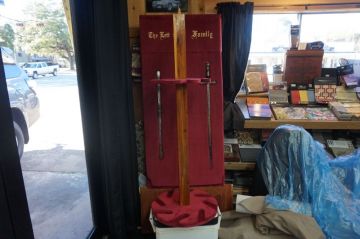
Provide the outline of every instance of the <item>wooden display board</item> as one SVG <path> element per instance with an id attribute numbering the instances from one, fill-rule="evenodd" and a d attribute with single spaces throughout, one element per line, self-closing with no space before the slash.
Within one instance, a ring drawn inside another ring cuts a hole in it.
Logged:
<path id="1" fill-rule="evenodd" d="M 223 99 L 221 58 L 221 23 L 220 16 L 212 14 L 206 15 L 193 15 L 176 14 L 172 15 L 151 15 L 141 16 L 140 43 L 141 50 L 144 127 L 146 156 L 146 175 L 148 179 L 148 187 L 177 187 L 181 185 L 201 186 L 214 185 L 222 185 L 224 181 L 223 134 Z M 205 79 L 205 68 L 206 64 L 210 64 L 210 79 Z M 156 72 L 160 72 L 158 81 Z M 208 85 L 204 80 L 211 81 Z"/>
<path id="2" fill-rule="evenodd" d="M 246 120 L 245 123 L 244 128 L 251 129 L 249 128 L 258 129 L 274 129 L 280 125 L 289 124 L 300 126 L 306 129 L 321 129 L 328 130 L 326 129 L 343 130 L 360 130 L 360 121 L 335 121 L 313 120 L 278 120 L 272 119 L 270 120 Z"/>
<path id="3" fill-rule="evenodd" d="M 315 78 L 321 76 L 322 62 L 324 51 L 322 50 L 288 50 L 285 55 L 284 72 L 284 81 L 288 83 L 288 86 L 293 83 L 300 84 L 313 84 Z"/>

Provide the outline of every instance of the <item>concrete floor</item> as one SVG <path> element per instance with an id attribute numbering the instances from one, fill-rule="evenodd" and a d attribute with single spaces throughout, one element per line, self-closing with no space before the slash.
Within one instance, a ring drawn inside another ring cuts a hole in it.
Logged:
<path id="1" fill-rule="evenodd" d="M 92 228 L 92 219 L 88 189 L 80 111 L 75 72 L 60 72 L 57 77 L 42 77 L 36 80 L 37 84 L 36 90 L 40 99 L 41 117 L 30 129 L 30 142 L 25 147 L 25 151 L 21 163 L 34 234 L 36 239 L 81 239 L 86 238 Z"/>
<path id="2" fill-rule="evenodd" d="M 87 180 L 86 175 L 77 173 L 40 172 L 24 171 L 23 173 L 34 233 L 36 239 L 82 239 L 86 237 L 92 227 L 91 212 L 89 206 L 89 198 Z"/>

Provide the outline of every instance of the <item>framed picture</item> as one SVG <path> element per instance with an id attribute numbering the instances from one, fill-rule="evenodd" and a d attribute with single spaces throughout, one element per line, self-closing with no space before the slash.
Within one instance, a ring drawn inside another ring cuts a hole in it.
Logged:
<path id="1" fill-rule="evenodd" d="M 178 10 L 179 7 L 181 11 L 182 12 L 187 12 L 188 6 L 188 0 L 146 0 L 146 11 L 149 12 L 177 12 Z"/>

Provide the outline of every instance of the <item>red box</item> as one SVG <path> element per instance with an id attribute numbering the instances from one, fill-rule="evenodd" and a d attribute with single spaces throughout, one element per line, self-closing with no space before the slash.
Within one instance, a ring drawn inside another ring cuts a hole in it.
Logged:
<path id="1" fill-rule="evenodd" d="M 156 85 L 150 81 L 156 78 L 156 71 L 160 70 L 161 74 L 161 78 L 175 78 L 174 53 L 173 15 L 157 15 L 155 16 L 140 16 L 140 43 L 142 67 L 143 110 L 144 118 L 145 149 L 146 153 L 146 170 L 149 185 L 158 187 L 173 186 L 178 185 L 177 144 L 176 113 L 176 90 L 175 85 L 162 85 L 161 93 L 162 115 L 162 133 L 164 152 L 163 160 L 159 158 L 159 146 L 157 108 L 157 94 Z M 159 37 L 161 35 L 166 37 Z"/>
<path id="2" fill-rule="evenodd" d="M 212 14 L 204 15 L 186 15 L 185 19 L 187 58 L 187 76 L 191 78 L 200 78 L 205 77 L 205 67 L 206 63 L 210 63 L 210 74 L 211 80 L 217 82 L 210 85 L 211 119 L 212 157 L 213 167 L 210 167 L 208 136 L 207 109 L 207 98 L 206 85 L 188 84 L 189 139 L 189 152 L 190 170 L 190 182 L 194 182 L 198 185 L 220 185 L 224 183 L 224 154 L 223 105 L 222 57 L 221 24 L 221 19 L 220 15 Z"/>
<path id="3" fill-rule="evenodd" d="M 189 182 L 190 186 L 222 185 L 224 181 L 223 136 L 223 109 L 221 55 L 221 24 L 220 17 L 216 15 L 186 15 L 186 28 L 187 37 L 186 41 L 187 53 L 187 74 L 189 78 L 196 77 L 201 78 L 205 77 L 205 62 L 209 62 L 211 66 L 211 79 L 216 80 L 216 84 L 211 85 L 211 118 L 213 166 L 210 167 L 208 142 L 206 85 L 188 84 L 188 117 L 189 163 Z M 140 45 L 141 49 L 144 122 L 146 158 L 146 169 L 149 186 L 156 187 L 178 187 L 178 168 L 176 102 L 176 86 L 171 84 L 161 84 L 162 132 L 164 155 L 161 160 L 159 156 L 159 144 L 157 110 L 157 97 L 156 84 L 150 81 L 156 77 L 156 70 L 160 70 L 162 79 L 175 77 L 174 53 L 174 42 L 173 15 L 149 15 L 140 17 Z M 206 28 L 213 32 L 212 38 L 201 37 L 193 41 L 189 39 L 190 33 L 195 28 L 201 30 Z"/>
<path id="4" fill-rule="evenodd" d="M 300 98 L 300 94 L 299 90 L 291 90 L 290 95 L 291 93 L 291 103 L 294 104 L 300 104 L 301 102 Z"/>

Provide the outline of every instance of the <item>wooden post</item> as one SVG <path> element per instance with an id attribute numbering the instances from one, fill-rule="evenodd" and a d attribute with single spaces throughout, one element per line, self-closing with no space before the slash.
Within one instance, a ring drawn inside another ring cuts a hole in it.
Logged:
<path id="1" fill-rule="evenodd" d="M 190 201 L 189 192 L 189 177 L 188 173 L 189 169 L 188 162 L 188 120 L 187 97 L 187 91 L 186 84 L 178 84 L 176 90 L 177 119 L 178 156 L 179 170 L 179 183 L 180 205 L 189 205 Z M 175 75 L 175 79 L 182 79 L 186 78 L 186 47 L 185 24 L 185 15 L 180 13 L 174 15 L 174 41 Z"/>

